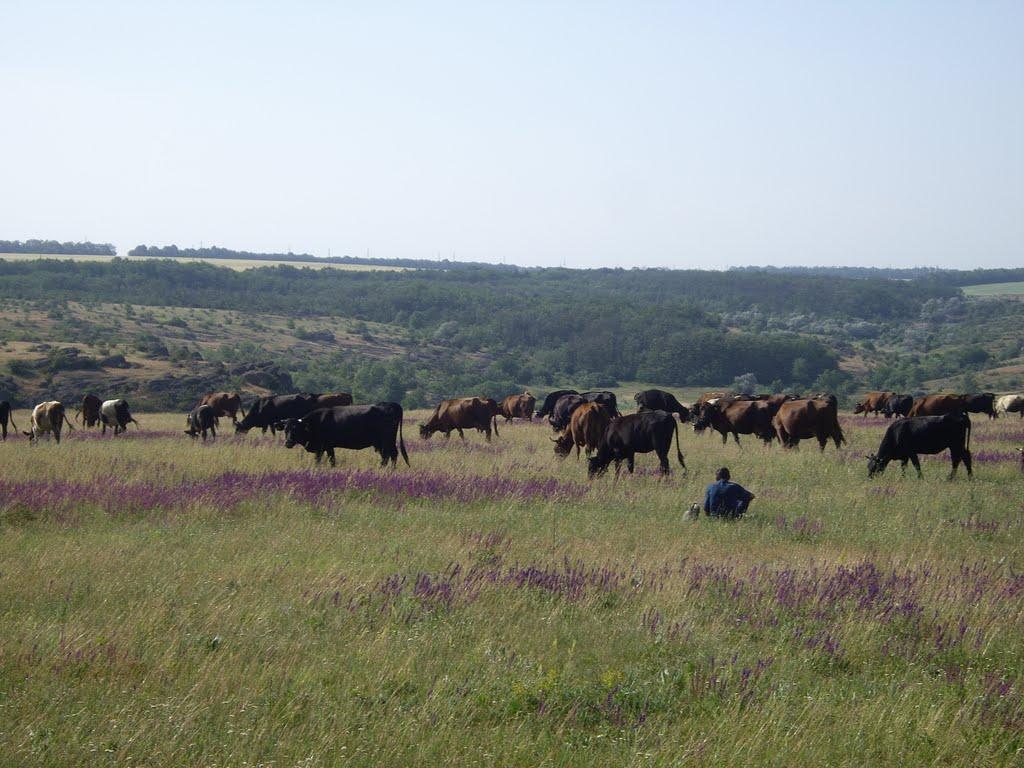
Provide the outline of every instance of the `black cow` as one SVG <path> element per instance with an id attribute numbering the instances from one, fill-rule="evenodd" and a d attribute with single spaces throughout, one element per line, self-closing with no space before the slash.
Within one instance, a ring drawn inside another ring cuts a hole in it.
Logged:
<path id="1" fill-rule="evenodd" d="M 617 408 L 617 399 L 614 393 L 607 391 L 588 391 L 579 394 L 587 402 L 591 402 L 596 403 L 606 408 L 612 418 L 617 418 L 621 415 Z"/>
<path id="2" fill-rule="evenodd" d="M 674 432 L 676 440 L 678 460 L 685 473 L 686 469 L 684 458 L 679 446 L 678 424 L 673 415 L 664 411 L 646 411 L 624 416 L 609 423 L 595 456 L 589 459 L 588 474 L 591 478 L 606 471 L 610 463 L 615 462 L 616 477 L 619 473 L 621 462 L 625 459 L 629 473 L 633 473 L 635 454 L 655 451 L 658 457 L 661 473 L 667 475 L 670 471 L 668 457 Z"/>
<path id="3" fill-rule="evenodd" d="M 8 433 L 8 421 L 13 429 L 17 432 L 17 428 L 13 420 L 13 410 L 11 405 L 8 401 L 4 400 L 0 402 L 0 432 L 2 432 L 2 440 L 5 441 Z"/>
<path id="4" fill-rule="evenodd" d="M 262 397 L 255 402 L 242 420 L 236 423 L 235 428 L 236 433 L 245 433 L 254 428 L 260 428 L 264 434 L 269 428 L 272 434 L 276 434 L 278 423 L 290 419 L 296 419 L 301 418 L 316 408 L 317 404 L 317 396 L 312 394 L 304 393 L 303 394 L 281 395 Z"/>
<path id="5" fill-rule="evenodd" d="M 912 462 L 920 478 L 922 472 L 917 454 L 937 454 L 949 448 L 952 465 L 950 479 L 955 475 L 961 460 L 965 465 L 968 475 L 972 476 L 972 460 L 969 446 L 971 427 L 970 418 L 963 411 L 936 416 L 906 417 L 889 425 L 883 437 L 877 453 L 868 456 L 868 466 L 869 478 L 882 472 L 890 461 L 900 460 L 904 473 L 908 461 Z"/>
<path id="6" fill-rule="evenodd" d="M 987 414 L 991 420 L 996 418 L 995 403 L 996 397 L 994 393 L 977 393 L 975 394 L 969 394 L 964 396 L 965 408 L 968 413 Z"/>
<path id="7" fill-rule="evenodd" d="M 554 407 L 549 419 L 552 428 L 556 431 L 563 431 L 569 426 L 572 414 L 578 407 L 588 401 L 579 394 L 566 394 L 559 398 Z"/>
<path id="8" fill-rule="evenodd" d="M 682 422 L 689 422 L 691 415 L 690 410 L 679 402 L 673 394 L 662 390 L 650 389 L 635 393 L 634 398 L 640 412 L 658 410 L 677 414 Z"/>
<path id="9" fill-rule="evenodd" d="M 908 416 L 914 401 L 913 395 L 903 395 L 897 394 L 889 397 L 882 407 L 882 413 L 887 419 L 894 417 L 899 418 Z"/>
<path id="10" fill-rule="evenodd" d="M 289 419 L 284 422 L 285 447 L 290 448 L 300 444 L 308 452 L 316 454 L 316 464 L 320 463 L 325 451 L 332 467 L 336 465 L 334 449 L 339 448 L 358 450 L 372 447 L 381 455 L 381 467 L 389 462 L 396 466 L 399 452 L 408 466 L 409 461 L 402 433 L 403 410 L 398 403 L 384 402 L 373 405 L 346 406 L 318 409 L 299 419 Z"/>
<path id="11" fill-rule="evenodd" d="M 203 442 L 207 437 L 207 432 L 211 433 L 211 439 L 216 439 L 216 428 L 217 420 L 216 411 L 214 407 L 208 404 L 202 404 L 195 407 L 187 416 L 187 428 L 184 432 L 194 439 L 201 434 Z"/>
<path id="12" fill-rule="evenodd" d="M 576 395 L 580 394 L 576 390 L 568 389 L 556 390 L 548 394 L 545 398 L 541 408 L 537 413 L 537 417 L 542 419 L 547 416 L 551 416 L 558 400 L 565 395 Z"/>

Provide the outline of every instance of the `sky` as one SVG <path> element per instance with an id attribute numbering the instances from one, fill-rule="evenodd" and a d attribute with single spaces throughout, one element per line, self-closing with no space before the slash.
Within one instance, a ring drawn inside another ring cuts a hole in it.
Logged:
<path id="1" fill-rule="evenodd" d="M 505 262 L 531 266 L 723 268 L 736 265 L 1022 266 L 1024 257 L 1024 2 L 822 2 L 369 2 L 75 2 L 0 0 L 0 238 L 113 241 L 122 253 L 136 244 L 215 245 L 257 251 Z"/>

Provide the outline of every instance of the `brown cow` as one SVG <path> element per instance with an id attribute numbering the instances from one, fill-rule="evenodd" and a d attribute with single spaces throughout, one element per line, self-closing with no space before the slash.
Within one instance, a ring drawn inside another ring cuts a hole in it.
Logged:
<path id="1" fill-rule="evenodd" d="M 92 394 L 87 394 L 83 398 L 80 408 L 76 410 L 75 418 L 77 422 L 80 418 L 84 426 L 88 428 L 99 425 L 100 421 L 102 402 L 100 398 Z"/>
<path id="2" fill-rule="evenodd" d="M 498 435 L 496 416 L 498 409 L 494 399 L 478 397 L 447 399 L 440 403 L 426 423 L 420 425 L 420 436 L 427 440 L 434 432 L 443 432 L 448 439 L 452 430 L 457 431 L 461 439 L 466 439 L 462 430 L 471 428 L 485 433 L 486 439 L 490 442 L 492 429 L 495 435 Z"/>
<path id="3" fill-rule="evenodd" d="M 31 430 L 22 432 L 33 441 L 45 434 L 52 433 L 56 443 L 60 443 L 62 427 L 65 422 L 72 431 L 73 426 L 66 416 L 63 404 L 58 401 L 47 401 L 36 405 L 31 414 Z"/>
<path id="4" fill-rule="evenodd" d="M 564 457 L 569 455 L 575 444 L 576 450 L 576 456 L 579 460 L 581 446 L 589 457 L 593 451 L 598 449 L 605 432 L 612 419 L 611 415 L 608 409 L 597 403 L 584 403 L 574 410 L 570 419 L 570 425 L 557 439 L 553 439 L 556 455 Z"/>
<path id="5" fill-rule="evenodd" d="M 504 398 L 499 405 L 500 413 L 508 422 L 517 417 L 532 421 L 536 400 L 532 394 L 528 391 L 518 395 L 510 395 Z"/>
<path id="6" fill-rule="evenodd" d="M 773 419 L 783 403 L 787 401 L 788 396 L 780 395 L 757 399 L 722 399 L 705 404 L 700 416 L 694 421 L 694 429 L 700 431 L 710 426 L 722 436 L 723 446 L 727 441 L 728 435 L 732 434 L 736 444 L 740 445 L 739 434 L 753 434 L 763 440 L 767 446 L 776 436 Z"/>
<path id="7" fill-rule="evenodd" d="M 239 393 L 235 392 L 215 392 L 204 395 L 196 406 L 209 405 L 213 408 L 214 419 L 223 416 L 230 417 L 233 423 L 237 423 L 237 414 L 241 412 L 242 418 L 246 417 L 241 405 L 241 398 Z"/>
<path id="8" fill-rule="evenodd" d="M 945 394 L 936 394 L 934 395 L 927 395 L 917 398 L 914 402 L 909 413 L 909 417 L 941 415 L 966 411 L 967 404 L 965 395 Z"/>
<path id="9" fill-rule="evenodd" d="M 897 393 L 889 391 L 874 391 L 866 393 L 862 401 L 855 406 L 853 413 L 866 415 L 869 413 L 878 413 L 882 412 L 890 397 L 894 396 Z"/>
<path id="10" fill-rule="evenodd" d="M 774 428 L 783 446 L 788 448 L 798 446 L 800 439 L 816 438 L 823 452 L 830 437 L 834 442 L 837 449 L 846 441 L 838 421 L 838 403 L 834 394 L 825 398 L 792 400 L 781 405 L 772 422 Z"/>
<path id="11" fill-rule="evenodd" d="M 348 406 L 353 404 L 353 398 L 351 394 L 342 392 L 336 393 L 327 393 L 314 395 L 316 403 L 314 409 L 342 406 Z"/>

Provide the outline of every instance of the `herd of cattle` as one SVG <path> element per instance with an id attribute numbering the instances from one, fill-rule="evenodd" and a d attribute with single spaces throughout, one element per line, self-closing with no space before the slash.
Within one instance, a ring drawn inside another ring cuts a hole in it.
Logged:
<path id="1" fill-rule="evenodd" d="M 719 392 L 706 392 L 692 405 L 681 404 L 671 393 L 652 388 L 635 394 L 636 413 L 622 415 L 613 392 L 560 390 L 548 393 L 535 416 L 547 419 L 555 432 L 554 453 L 560 457 L 586 452 L 590 477 L 603 473 L 614 463 L 617 475 L 623 461 L 633 473 L 636 453 L 656 453 L 662 474 L 670 473 L 669 454 L 674 436 L 678 463 L 687 469 L 679 442 L 678 423 L 689 423 L 697 433 L 711 430 L 739 445 L 739 435 L 752 435 L 769 445 L 777 439 L 786 448 L 794 448 L 803 440 L 816 440 L 823 451 L 830 439 L 838 449 L 846 440 L 840 425 L 837 397 L 824 393 L 803 397 L 791 394 L 741 395 Z M 325 452 L 332 466 L 336 464 L 335 449 L 375 449 L 384 464 L 396 465 L 399 455 L 409 464 L 402 430 L 403 408 L 393 401 L 355 406 L 349 393 L 275 395 L 260 398 L 245 412 L 238 392 L 219 392 L 205 395 L 187 415 L 185 435 L 215 439 L 220 419 L 231 419 L 236 433 L 243 434 L 254 428 L 284 433 L 286 447 L 301 446 L 320 462 Z M 953 476 L 962 462 L 971 475 L 970 412 L 995 417 L 1015 412 L 1024 419 L 1024 395 L 943 394 L 914 397 L 893 392 L 870 392 L 855 407 L 854 414 L 878 413 L 897 420 L 889 425 L 876 454 L 868 455 L 869 476 L 883 471 L 895 459 L 905 468 L 909 461 L 920 474 L 919 454 L 934 454 L 949 449 Z M 498 436 L 498 418 L 534 420 L 537 399 L 527 391 L 498 401 L 483 396 L 443 400 L 418 430 L 424 440 L 439 432 L 448 438 L 454 430 L 465 440 L 465 429 Z M 87 394 L 74 416 L 87 428 L 111 429 L 116 436 L 136 422 L 125 399 L 104 400 Z M 28 436 L 31 441 L 48 434 L 59 444 L 63 426 L 74 429 L 60 401 L 46 401 L 33 408 Z M 9 423 L 14 426 L 10 405 L 0 401 L 0 429 L 5 440 Z"/>

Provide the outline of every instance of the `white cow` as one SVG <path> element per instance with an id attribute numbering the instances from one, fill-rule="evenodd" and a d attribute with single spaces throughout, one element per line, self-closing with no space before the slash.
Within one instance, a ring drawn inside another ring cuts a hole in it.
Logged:
<path id="1" fill-rule="evenodd" d="M 130 412 L 127 401 L 119 398 L 105 401 L 101 404 L 100 413 L 100 419 L 102 427 L 102 435 L 108 426 L 112 428 L 115 435 L 126 430 L 128 423 L 133 422 L 138 426 L 137 422 Z"/>
<path id="2" fill-rule="evenodd" d="M 1024 418 L 1024 394 L 1008 394 L 998 398 L 995 409 L 997 414 L 1006 414 L 1014 412 L 1018 413 L 1020 418 Z"/>
<path id="3" fill-rule="evenodd" d="M 35 406 L 31 416 L 31 430 L 23 433 L 33 441 L 45 434 L 53 434 L 55 440 L 59 445 L 63 424 L 67 423 L 69 429 L 74 430 L 73 426 L 66 416 L 63 404 L 58 401 L 46 401 Z"/>

